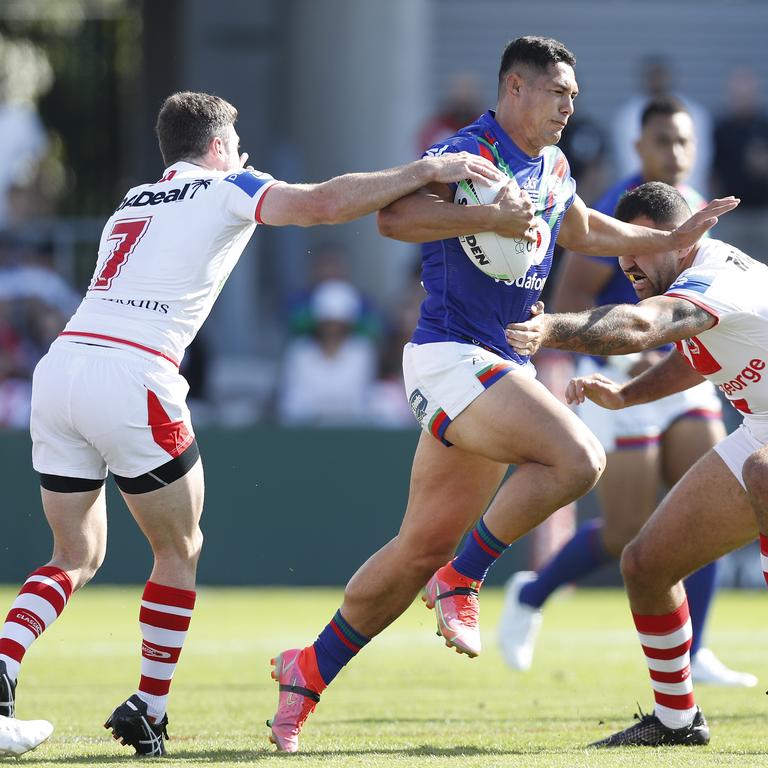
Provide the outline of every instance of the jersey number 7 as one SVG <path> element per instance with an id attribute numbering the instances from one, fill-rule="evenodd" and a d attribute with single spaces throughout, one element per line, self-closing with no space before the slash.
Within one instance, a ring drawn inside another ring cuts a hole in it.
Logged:
<path id="1" fill-rule="evenodd" d="M 109 290 L 115 277 L 118 276 L 123 266 L 147 230 L 152 217 L 147 218 L 131 219 L 116 221 L 107 238 L 107 242 L 112 244 L 112 250 L 98 274 L 94 278 L 89 290 Z"/>

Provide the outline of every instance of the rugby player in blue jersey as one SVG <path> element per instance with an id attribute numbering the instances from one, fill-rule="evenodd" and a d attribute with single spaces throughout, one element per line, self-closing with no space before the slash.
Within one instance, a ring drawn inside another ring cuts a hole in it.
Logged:
<path id="1" fill-rule="evenodd" d="M 499 641 L 505 660 L 513 669 L 529 670 L 546 600 L 560 586 L 578 581 L 619 557 L 625 545 L 632 539 L 655 508 L 660 485 L 674 486 L 693 464 L 726 435 L 719 399 L 710 381 L 660 400 L 612 413 L 587 400 L 577 412 L 602 443 L 607 455 L 606 469 L 597 487 L 603 518 L 585 521 L 557 554 L 537 572 L 522 571 L 514 575 L 508 585 L 499 630 Z M 701 195 L 685 183 L 694 162 L 696 138 L 692 118 L 682 103 L 671 96 L 651 100 L 641 114 L 641 134 L 636 146 L 641 171 L 611 187 L 594 207 L 601 212 L 612 215 L 621 196 L 645 182 L 660 181 L 676 187 L 694 212 L 706 204 Z M 635 304 L 639 299 L 617 260 L 598 258 L 571 252 L 557 274 L 552 303 L 554 312 L 577 312 L 605 304 Z M 717 566 L 716 560 L 689 577 L 685 582 L 692 622 L 691 671 L 695 683 L 751 687 L 758 682 L 754 675 L 728 669 L 701 643 L 705 621 L 714 591 Z M 598 371 L 617 382 L 626 381 L 669 353 L 670 347 L 631 355 L 579 356 L 576 372 L 582 377 Z"/>
<path id="2" fill-rule="evenodd" d="M 494 160 L 531 199 L 530 228 L 546 226 L 552 235 L 526 276 L 511 284 L 496 281 L 477 270 L 464 253 L 457 236 L 500 228 L 499 206 L 454 206 L 455 185 L 433 184 L 390 205 L 379 214 L 379 231 L 390 237 L 423 244 L 423 283 L 427 293 L 413 338 L 404 351 L 405 391 L 423 431 L 413 463 L 409 502 L 399 533 L 360 568 L 346 587 L 343 604 L 312 646 L 285 651 L 275 658 L 273 676 L 280 684 L 278 709 L 271 721 L 271 737 L 280 750 L 297 751 L 299 732 L 326 687 L 361 648 L 406 610 L 423 587 L 428 605 L 436 607 L 439 631 L 448 645 L 473 657 L 480 652 L 477 594 L 488 568 L 509 545 L 557 509 L 587 492 L 598 479 L 606 462 L 602 446 L 582 422 L 536 380 L 533 364 L 507 346 L 505 325 L 529 317 L 550 269 L 555 241 L 570 249 L 595 255 L 643 254 L 688 247 L 738 202 L 734 199 L 716 200 L 672 232 L 629 225 L 587 208 L 576 194 L 566 159 L 555 146 L 574 109 L 577 92 L 573 55 L 563 44 L 548 38 L 522 37 L 508 44 L 501 59 L 497 107 L 426 153 L 432 155 L 466 151 Z M 473 528 L 458 556 L 452 559 L 461 538 Z M 517 470 L 502 484 L 508 465 L 517 464 Z"/>

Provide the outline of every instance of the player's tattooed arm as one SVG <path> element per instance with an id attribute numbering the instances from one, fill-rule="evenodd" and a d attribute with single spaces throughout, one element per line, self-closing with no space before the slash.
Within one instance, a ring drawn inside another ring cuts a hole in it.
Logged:
<path id="1" fill-rule="evenodd" d="M 658 295 L 634 305 L 606 305 L 578 313 L 558 314 L 538 314 L 526 322 L 507 325 L 506 333 L 507 341 L 516 352 L 523 355 L 532 355 L 542 346 L 577 352 L 602 355 L 620 355 L 649 349 L 696 335 L 714 326 L 718 319 L 702 308 L 685 299 Z"/>

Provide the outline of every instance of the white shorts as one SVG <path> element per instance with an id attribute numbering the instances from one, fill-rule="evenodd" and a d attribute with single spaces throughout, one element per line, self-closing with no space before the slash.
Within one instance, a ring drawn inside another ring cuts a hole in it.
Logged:
<path id="1" fill-rule="evenodd" d="M 673 423 L 682 418 L 722 419 L 722 405 L 714 387 L 710 382 L 703 382 L 691 388 L 654 402 L 633 406 L 616 411 L 605 409 L 588 400 L 578 408 L 577 413 L 600 441 L 607 453 L 618 450 L 637 448 L 658 443 L 662 435 Z M 591 357 L 581 355 L 577 364 L 577 376 L 584 376 L 598 372 L 619 383 L 627 381 L 630 377 L 626 372 L 608 364 L 601 365 Z"/>
<path id="2" fill-rule="evenodd" d="M 190 387 L 172 364 L 160 358 L 139 352 L 81 344 L 58 339 L 36 367 L 33 378 L 31 426 L 33 449 L 33 466 L 39 473 L 94 480 L 105 478 L 108 469 L 117 475 L 132 478 L 157 468 L 184 452 L 194 440 L 189 411 L 184 400 Z"/>
<path id="3" fill-rule="evenodd" d="M 747 416 L 744 421 L 737 429 L 722 440 L 714 448 L 715 452 L 720 456 L 742 486 L 746 489 L 742 475 L 743 466 L 748 457 L 754 452 L 768 444 L 768 422 L 751 419 Z"/>
<path id="4" fill-rule="evenodd" d="M 469 343 L 447 342 L 438 342 L 423 344 L 409 343 L 405 345 L 403 355 L 403 370 L 406 394 L 414 414 L 422 429 L 449 446 L 443 436 L 448 426 L 469 404 L 502 377 L 512 371 L 534 379 L 537 372 L 532 364 L 521 365 L 503 358 L 489 350 Z"/>

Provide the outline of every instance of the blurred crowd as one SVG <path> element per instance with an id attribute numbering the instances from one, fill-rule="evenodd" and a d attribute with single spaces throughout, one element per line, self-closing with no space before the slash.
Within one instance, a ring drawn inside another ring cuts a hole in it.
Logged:
<path id="1" fill-rule="evenodd" d="M 414 248 L 411 268 L 401 276 L 398 294 L 383 307 L 369 296 L 370 286 L 356 285 L 349 269 L 355 257 L 337 243 L 325 242 L 311 249 L 303 290 L 281 298 L 281 353 L 273 362 L 273 385 L 253 413 L 253 419 L 293 426 L 413 426 L 400 374 L 400 354 L 414 327 L 423 293 L 418 248 Z M 45 236 L 46 222 L 53 221 L 66 174 L 59 165 L 56 134 L 44 125 L 35 106 L 51 85 L 51 72 L 39 61 L 29 69 L 38 74 L 21 83 L 11 78 L 2 51 L 9 43 L 0 39 L 0 427 L 23 428 L 28 422 L 31 375 L 35 365 L 77 304 L 83 286 L 70 286 L 55 268 L 55 250 Z M 739 210 L 724 219 L 717 234 L 762 260 L 768 258 L 768 114 L 761 98 L 762 85 L 751 70 L 735 69 L 728 79 L 721 112 L 714 115 L 676 89 L 673 72 L 663 58 L 653 57 L 641 63 L 636 93 L 607 124 L 577 112 L 565 131 L 561 145 L 568 158 L 582 198 L 590 204 L 613 182 L 635 169 L 639 116 L 649 99 L 670 94 L 684 102 L 694 120 L 697 134 L 697 159 L 690 183 L 705 195 L 732 194 L 742 198 Z M 414 138 L 414 155 L 456 131 L 486 109 L 478 82 L 468 74 L 453 80 L 443 102 Z M 193 405 L 216 424 L 215 392 L 211 392 L 211 369 L 221 363 L 201 338 L 190 350 L 183 368 L 192 386 Z M 16 49 L 16 59 L 33 54 Z"/>

